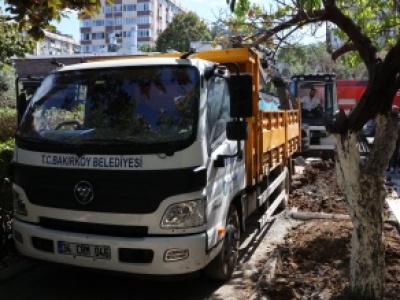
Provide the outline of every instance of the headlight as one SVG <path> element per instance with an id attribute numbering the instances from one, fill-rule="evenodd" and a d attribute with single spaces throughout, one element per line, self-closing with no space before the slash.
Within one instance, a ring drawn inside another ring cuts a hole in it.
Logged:
<path id="1" fill-rule="evenodd" d="M 184 228 L 202 226 L 205 222 L 205 208 L 204 199 L 199 199 L 195 200 L 189 201 L 174 204 L 168 207 L 162 219 L 161 224 L 161 228 L 168 229 L 177 229 Z"/>

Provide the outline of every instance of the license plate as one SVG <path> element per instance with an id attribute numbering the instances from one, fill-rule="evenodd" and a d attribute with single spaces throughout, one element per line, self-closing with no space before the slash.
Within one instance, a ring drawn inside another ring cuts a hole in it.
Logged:
<path id="1" fill-rule="evenodd" d="M 100 245 L 96 245 L 76 243 L 71 243 L 63 241 L 58 241 L 57 243 L 58 253 L 64 255 L 79 256 L 88 257 L 98 259 L 107 259 L 107 260 L 111 259 L 111 248 L 108 246 Z"/>

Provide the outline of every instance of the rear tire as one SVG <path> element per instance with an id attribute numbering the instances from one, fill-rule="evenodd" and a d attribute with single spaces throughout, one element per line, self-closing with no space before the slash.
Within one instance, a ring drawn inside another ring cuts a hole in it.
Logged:
<path id="1" fill-rule="evenodd" d="M 224 239 L 222 248 L 220 252 L 210 263 L 205 269 L 204 272 L 207 277 L 218 280 L 228 280 L 232 275 L 236 267 L 239 253 L 240 239 L 240 225 L 239 216 L 236 207 L 233 205 L 231 205 L 228 212 L 226 223 L 226 231 Z"/>

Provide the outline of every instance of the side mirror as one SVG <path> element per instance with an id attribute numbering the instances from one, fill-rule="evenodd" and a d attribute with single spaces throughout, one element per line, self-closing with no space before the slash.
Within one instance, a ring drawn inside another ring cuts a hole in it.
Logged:
<path id="1" fill-rule="evenodd" d="M 242 118 L 251 117 L 253 114 L 253 87 L 252 74 L 231 74 L 229 80 L 230 102 L 230 113 L 232 118 Z"/>
<path id="2" fill-rule="evenodd" d="M 231 121 L 227 123 L 226 131 L 227 139 L 230 140 L 235 140 L 239 141 L 242 140 L 246 140 L 248 136 L 247 127 L 247 122 L 243 121 Z"/>
<path id="3" fill-rule="evenodd" d="M 231 155 L 218 155 L 215 161 L 214 162 L 214 167 L 219 168 L 225 167 L 226 163 L 225 159 L 227 158 L 231 158 L 236 157 L 239 159 L 243 159 L 243 152 L 241 149 L 241 145 L 240 141 L 242 140 L 246 140 L 247 138 L 247 122 L 243 121 L 231 121 L 227 123 L 226 131 L 227 139 L 230 140 L 236 140 L 237 142 L 237 151 L 235 154 Z"/>

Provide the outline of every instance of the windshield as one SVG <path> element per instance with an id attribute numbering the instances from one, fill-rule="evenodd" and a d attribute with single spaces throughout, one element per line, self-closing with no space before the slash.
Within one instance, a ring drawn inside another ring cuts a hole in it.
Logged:
<path id="1" fill-rule="evenodd" d="M 336 99 L 335 85 L 333 82 L 315 81 L 310 81 L 306 82 L 300 82 L 298 88 L 298 96 L 300 99 L 304 99 L 304 97 L 310 97 L 310 92 L 312 88 L 314 91 L 313 97 L 318 100 L 324 112 L 332 114 L 336 109 L 336 103 L 335 99 Z"/>
<path id="2" fill-rule="evenodd" d="M 194 137 L 197 121 L 199 90 L 199 75 L 196 68 L 189 66 L 150 66 L 115 68 L 83 70 L 53 73 L 46 77 L 32 99 L 22 120 L 18 135 L 20 138 L 32 141 L 36 140 L 75 145 L 96 143 L 119 144 L 134 144 L 139 147 L 144 146 L 179 143 Z"/>

